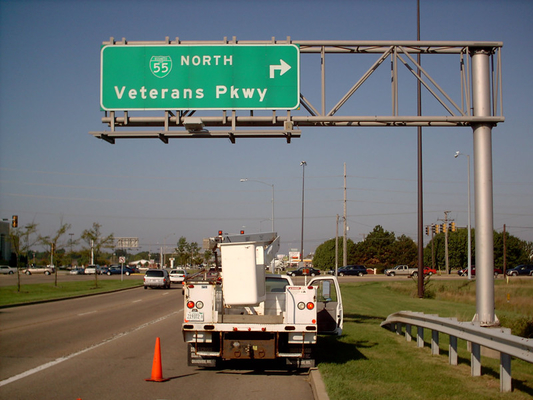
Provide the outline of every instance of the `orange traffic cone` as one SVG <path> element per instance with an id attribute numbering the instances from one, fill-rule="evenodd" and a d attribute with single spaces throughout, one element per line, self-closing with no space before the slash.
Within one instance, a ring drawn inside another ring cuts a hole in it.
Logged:
<path id="1" fill-rule="evenodd" d="M 154 353 L 153 363 L 152 370 L 152 374 L 151 378 L 144 380 L 148 381 L 159 382 L 164 382 L 170 380 L 163 378 L 162 373 L 161 353 L 160 344 L 160 337 L 156 337 L 156 343 Z"/>

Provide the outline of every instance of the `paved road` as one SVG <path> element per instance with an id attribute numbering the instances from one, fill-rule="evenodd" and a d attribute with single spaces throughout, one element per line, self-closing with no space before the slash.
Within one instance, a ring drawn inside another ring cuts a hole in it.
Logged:
<path id="1" fill-rule="evenodd" d="M 57 302 L 10 308 L 0 310 L 0 399 L 81 399 L 85 400 L 126 399 L 226 399 L 239 400 L 248 398 L 311 400 L 313 396 L 306 375 L 275 371 L 259 372 L 247 370 L 205 370 L 186 366 L 185 343 L 181 337 L 182 305 L 183 298 L 179 289 L 161 290 L 145 290 L 138 288 L 121 292 Z M 145 382 L 151 375 L 156 337 L 161 339 L 163 375 L 171 380 L 163 383 Z"/>

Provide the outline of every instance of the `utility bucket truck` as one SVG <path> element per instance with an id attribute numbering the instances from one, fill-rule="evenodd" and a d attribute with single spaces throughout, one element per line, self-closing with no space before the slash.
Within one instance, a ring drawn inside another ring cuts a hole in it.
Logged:
<path id="1" fill-rule="evenodd" d="M 319 334 L 341 334 L 343 323 L 342 298 L 338 282 L 334 276 L 315 277 L 304 285 L 295 285 L 289 276 L 266 273 L 267 268 L 279 249 L 279 238 L 276 233 L 266 233 L 230 235 L 219 232 L 218 236 L 204 240 L 204 248 L 209 248 L 215 253 L 216 270 L 189 276 L 185 282 L 183 335 L 188 347 L 188 366 L 215 367 L 221 360 L 281 360 L 291 368 L 309 368 L 315 365 L 314 352 Z"/>

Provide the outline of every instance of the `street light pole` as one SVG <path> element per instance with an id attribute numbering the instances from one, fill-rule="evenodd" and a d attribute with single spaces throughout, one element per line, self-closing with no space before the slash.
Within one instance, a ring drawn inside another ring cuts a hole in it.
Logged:
<path id="1" fill-rule="evenodd" d="M 272 232 L 276 231 L 275 230 L 274 219 L 274 184 L 269 184 L 265 182 L 246 178 L 242 178 L 241 180 L 240 178 L 240 182 L 247 182 L 247 181 L 260 183 L 269 186 L 271 186 L 272 190 L 272 196 L 271 203 L 272 211 L 271 224 Z"/>
<path id="2" fill-rule="evenodd" d="M 303 267 L 303 262 L 304 254 L 303 250 L 304 230 L 304 199 L 305 171 L 305 166 L 307 165 L 306 161 L 301 161 L 300 166 L 302 166 L 302 205 L 301 232 L 301 244 L 300 249 L 301 255 L 300 257 L 301 261 Z"/>
<path id="3" fill-rule="evenodd" d="M 471 270 L 471 213 L 471 202 L 470 195 L 471 191 L 470 176 L 470 156 L 460 153 L 460 151 L 457 151 L 454 157 L 456 158 L 460 155 L 463 155 L 467 157 L 468 171 L 468 175 L 467 173 L 468 179 L 467 183 L 468 185 L 468 265 L 468 279 L 470 280 L 472 279 Z"/>

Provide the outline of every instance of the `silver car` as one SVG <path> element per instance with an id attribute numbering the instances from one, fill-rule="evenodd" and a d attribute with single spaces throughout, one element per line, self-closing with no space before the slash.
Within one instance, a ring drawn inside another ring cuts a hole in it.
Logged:
<path id="1" fill-rule="evenodd" d="M 158 287 L 163 288 L 170 288 L 171 283 L 170 280 L 169 275 L 167 271 L 163 269 L 149 269 L 144 276 L 144 289 L 147 289 L 149 287 L 154 288 Z"/>
<path id="2" fill-rule="evenodd" d="M 0 265 L 0 274 L 13 274 L 17 272 L 16 268 L 8 266 L 9 265 Z"/>

